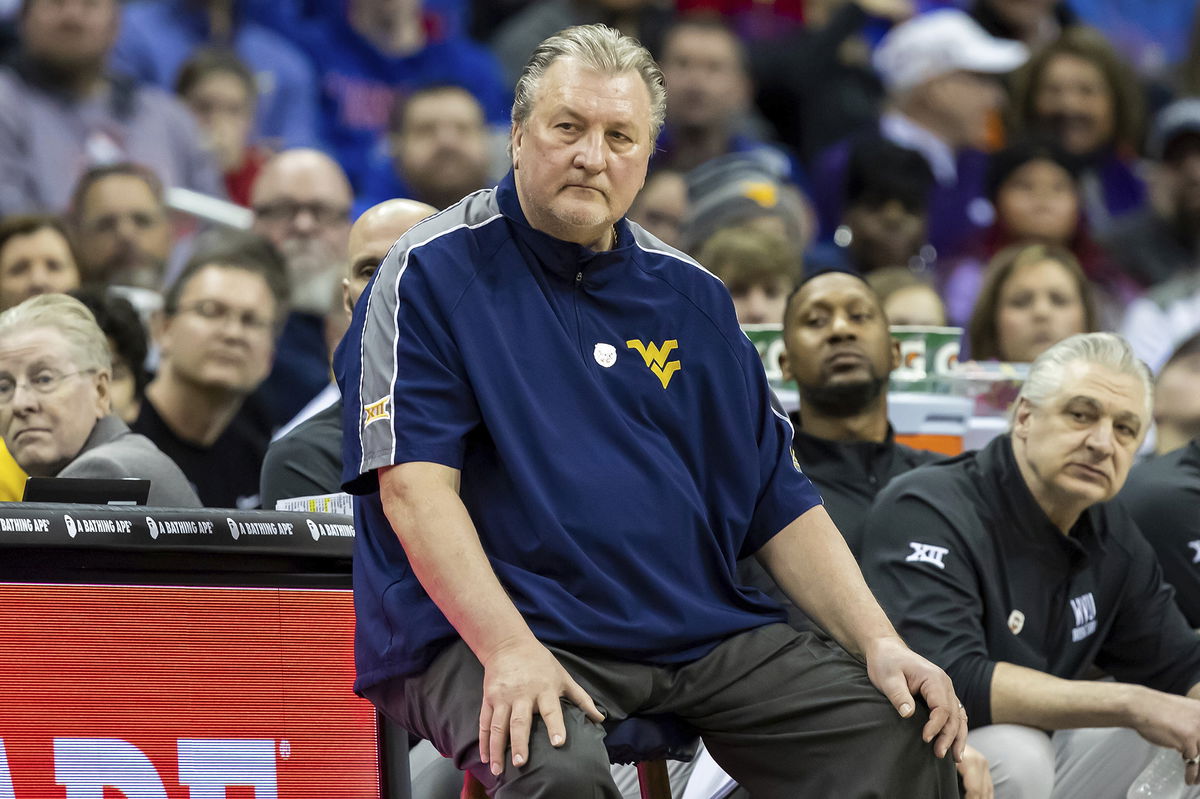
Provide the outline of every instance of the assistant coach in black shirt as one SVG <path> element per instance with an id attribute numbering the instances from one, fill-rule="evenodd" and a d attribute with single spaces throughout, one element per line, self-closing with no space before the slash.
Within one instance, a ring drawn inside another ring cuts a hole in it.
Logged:
<path id="1" fill-rule="evenodd" d="M 1119 500 L 1126 507 L 1157 554 L 1166 579 L 1176 590 L 1176 601 L 1192 628 L 1200 628 L 1200 439 L 1194 439 L 1187 445 L 1141 464 L 1133 469 Z"/>
<path id="2" fill-rule="evenodd" d="M 1153 551 L 1123 508 L 1110 501 L 1122 486 L 1150 419 L 1151 376 L 1122 339 L 1110 334 L 1086 334 L 1065 339 L 1037 358 L 1014 408 L 1012 432 L 978 451 L 898 477 L 881 493 L 865 524 L 862 564 L 870 585 L 908 643 L 949 672 L 966 706 L 972 729 L 970 742 L 990 759 L 997 797 L 1121 797 L 1161 745 L 1193 759 L 1200 751 L 1200 642 L 1174 603 Z M 1196 784 L 1200 767 L 1192 760 L 1185 769 L 1188 784 Z M 1085 680 L 1097 666 L 1117 681 Z"/>
<path id="3" fill-rule="evenodd" d="M 896 443 L 887 415 L 887 386 L 891 371 L 900 363 L 899 343 L 892 338 L 878 296 L 864 280 L 850 273 L 832 271 L 817 274 L 803 282 L 787 299 L 783 322 L 784 351 L 779 358 L 783 378 L 797 381 L 802 411 L 790 415 L 794 426 L 793 451 L 804 472 L 820 492 L 824 506 L 855 554 L 860 549 L 862 525 L 873 499 L 893 477 L 942 457 Z M 739 566 L 742 579 L 776 598 L 789 613 L 789 623 L 801 630 L 813 629 L 813 623 L 786 598 L 754 558 L 746 558 Z"/>
<path id="4" fill-rule="evenodd" d="M 784 379 L 796 380 L 803 410 L 790 416 L 794 425 L 793 450 L 804 472 L 818 489 L 826 509 L 856 555 L 861 545 L 861 527 L 873 500 L 892 478 L 944 456 L 896 443 L 887 412 L 887 389 L 890 373 L 900 362 L 899 343 L 891 337 L 887 320 L 875 291 L 860 276 L 838 271 L 820 272 L 806 280 L 787 299 L 783 322 L 785 349 L 779 360 Z M 739 562 L 740 578 L 778 600 L 787 611 L 789 624 L 801 630 L 811 630 L 815 626 L 782 592 L 753 557 Z M 970 798 L 987 795 L 987 762 L 969 746 L 958 769 Z"/>
<path id="5" fill-rule="evenodd" d="M 807 279 L 788 299 L 784 320 L 785 351 L 779 360 L 783 377 L 797 382 L 803 410 L 791 416 L 795 426 L 794 451 L 805 473 L 818 488 L 826 508 L 855 553 L 860 549 L 862 523 L 874 498 L 893 477 L 944 457 L 897 443 L 888 420 L 887 389 L 891 371 L 900 364 L 899 343 L 891 337 L 886 317 L 875 291 L 859 277 L 845 272 L 825 272 Z"/>

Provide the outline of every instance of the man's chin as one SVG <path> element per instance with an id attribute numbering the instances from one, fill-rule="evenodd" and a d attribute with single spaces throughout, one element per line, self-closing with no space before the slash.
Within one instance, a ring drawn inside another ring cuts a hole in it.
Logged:
<path id="1" fill-rule="evenodd" d="M 827 378 L 823 384 L 801 389 L 801 407 L 810 406 L 827 416 L 838 417 L 854 416 L 864 412 L 877 400 L 886 387 L 886 378 L 881 379 L 868 377 L 862 371 L 856 371 Z"/>

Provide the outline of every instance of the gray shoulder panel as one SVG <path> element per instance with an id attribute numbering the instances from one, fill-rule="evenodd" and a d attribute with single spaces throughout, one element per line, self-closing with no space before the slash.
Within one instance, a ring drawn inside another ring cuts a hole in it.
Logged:
<path id="1" fill-rule="evenodd" d="M 393 424 L 386 412 L 394 406 L 392 394 L 396 379 L 397 362 L 399 287 L 411 253 L 442 237 L 460 230 L 479 228 L 502 217 L 495 196 L 495 189 L 485 189 L 469 195 L 461 201 L 417 224 L 394 244 L 382 262 L 368 298 L 360 346 L 361 367 L 359 393 L 362 408 L 359 413 L 359 429 L 362 457 L 358 472 L 363 473 L 384 464 L 374 462 L 386 452 L 388 464 L 394 458 L 395 438 Z"/>

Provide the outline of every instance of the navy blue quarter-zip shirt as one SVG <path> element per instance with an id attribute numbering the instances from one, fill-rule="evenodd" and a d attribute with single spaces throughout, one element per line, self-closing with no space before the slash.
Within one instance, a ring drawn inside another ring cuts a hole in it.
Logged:
<path id="1" fill-rule="evenodd" d="M 791 455 L 791 426 L 771 396 L 756 350 L 738 328 L 730 297 L 720 282 L 691 259 L 621 219 L 614 249 L 599 253 L 536 231 L 524 220 L 511 174 L 496 189 L 481 191 L 415 227 L 391 249 L 360 303 L 334 363 L 345 399 L 344 481 L 356 499 L 357 686 L 360 690 L 389 677 L 420 672 L 457 635 L 417 581 L 380 505 L 374 470 L 397 462 L 430 461 L 461 470 L 461 494 L 496 575 L 540 641 L 580 651 L 652 663 L 684 662 L 699 657 L 730 635 L 785 618 L 776 603 L 738 581 L 735 564 L 821 500 Z"/>

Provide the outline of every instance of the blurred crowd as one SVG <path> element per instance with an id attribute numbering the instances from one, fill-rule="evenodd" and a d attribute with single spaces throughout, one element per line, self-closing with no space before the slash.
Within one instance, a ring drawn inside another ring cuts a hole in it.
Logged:
<path id="1" fill-rule="evenodd" d="M 965 327 L 964 358 L 1027 362 L 1071 333 L 1118 330 L 1158 375 L 1156 444 L 1163 452 L 1200 434 L 1200 375 L 1193 336 L 1200 330 L 1200 18 L 1192 0 L 792 0 L 502 0 L 22 0 L 6 0 L 0 14 L 0 312 L 38 294 L 72 292 L 91 309 L 113 352 L 111 410 L 178 463 L 206 506 L 257 507 L 267 445 L 297 423 L 337 403 L 328 361 L 378 254 L 356 261 L 350 226 L 366 209 L 397 197 L 442 209 L 505 175 L 513 83 L 534 46 L 559 28 L 599 20 L 641 39 L 661 63 L 668 92 L 666 121 L 647 180 L 629 216 L 666 243 L 691 254 L 727 283 L 742 323 L 780 323 L 788 295 L 806 275 L 841 269 L 867 278 L 892 322 Z M 0 498 L 17 499 L 23 474 L 8 452 L 0 454 Z"/>

